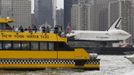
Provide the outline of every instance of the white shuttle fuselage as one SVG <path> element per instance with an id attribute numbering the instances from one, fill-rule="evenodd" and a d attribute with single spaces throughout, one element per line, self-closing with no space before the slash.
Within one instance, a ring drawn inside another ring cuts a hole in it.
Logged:
<path id="1" fill-rule="evenodd" d="M 127 32 L 118 28 L 118 27 L 120 24 L 121 18 L 119 18 L 110 28 L 109 30 L 105 31 L 95 31 L 81 30 L 72 30 L 70 34 L 69 32 L 67 35 L 67 37 L 72 37 L 76 40 L 81 40 L 96 41 L 123 41 L 129 38 L 131 35 Z"/>

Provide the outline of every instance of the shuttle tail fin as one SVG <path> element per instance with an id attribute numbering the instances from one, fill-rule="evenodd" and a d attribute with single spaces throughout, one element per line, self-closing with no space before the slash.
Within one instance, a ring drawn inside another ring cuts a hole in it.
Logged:
<path id="1" fill-rule="evenodd" d="M 113 24 L 109 29 L 108 31 L 111 30 L 115 29 L 119 29 L 120 24 L 121 20 L 121 17 L 119 17 Z"/>

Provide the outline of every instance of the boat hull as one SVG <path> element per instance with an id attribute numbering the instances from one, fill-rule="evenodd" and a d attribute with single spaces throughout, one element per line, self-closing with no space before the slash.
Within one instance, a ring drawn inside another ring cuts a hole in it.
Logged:
<path id="1" fill-rule="evenodd" d="M 33 69 L 37 68 L 35 69 L 56 68 L 69 68 L 86 69 L 92 70 L 96 69 L 99 70 L 100 68 L 100 59 L 93 58 L 95 59 L 90 59 L 87 52 L 86 52 L 81 49 L 78 49 L 74 51 L 17 51 L 13 50 L 5 51 L 7 50 L 0 51 L 0 69 Z"/>

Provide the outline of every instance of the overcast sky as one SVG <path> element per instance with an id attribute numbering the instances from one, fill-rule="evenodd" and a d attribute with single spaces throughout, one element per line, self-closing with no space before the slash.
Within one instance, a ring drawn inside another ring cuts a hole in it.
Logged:
<path id="1" fill-rule="evenodd" d="M 57 6 L 58 10 L 59 8 L 63 8 L 63 0 L 57 0 Z"/>

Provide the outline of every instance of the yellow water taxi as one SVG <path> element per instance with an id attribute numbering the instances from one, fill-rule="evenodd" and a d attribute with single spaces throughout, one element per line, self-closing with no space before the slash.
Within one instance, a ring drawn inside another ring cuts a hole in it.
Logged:
<path id="1" fill-rule="evenodd" d="M 94 58 L 89 54 L 91 53 L 86 52 L 86 50 L 82 48 L 78 48 L 74 49 L 69 47 L 67 44 L 67 38 L 59 36 L 58 34 L 52 33 L 46 33 L 38 32 L 34 33 L 28 32 L 18 32 L 8 29 L 11 28 L 7 23 L 14 22 L 14 20 L 5 18 L 0 18 L 0 40 L 0 68 L 3 69 L 18 69 L 16 68 L 25 69 L 33 69 L 52 68 L 71 68 L 90 69 L 99 69 L 100 67 L 100 59 Z"/>

